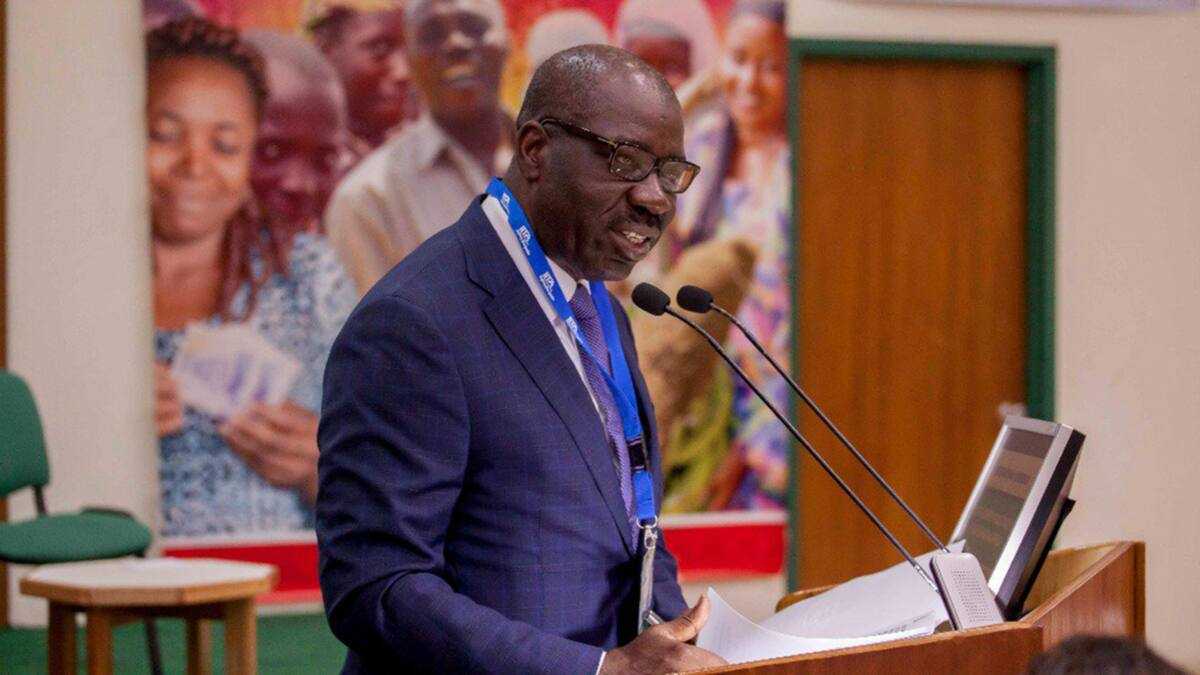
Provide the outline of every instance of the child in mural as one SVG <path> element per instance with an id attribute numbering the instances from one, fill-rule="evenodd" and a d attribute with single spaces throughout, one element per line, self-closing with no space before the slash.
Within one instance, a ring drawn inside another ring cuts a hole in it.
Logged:
<path id="1" fill-rule="evenodd" d="M 720 103 L 702 107 L 696 117 L 688 120 L 687 156 L 705 168 L 689 191 L 680 198 L 676 221 L 667 232 L 671 264 L 686 250 L 701 242 L 724 239 L 754 242 L 757 249 L 751 286 L 736 313 L 781 365 L 790 362 L 791 306 L 789 293 L 790 159 L 785 119 L 787 99 L 787 58 L 783 0 L 739 0 L 730 11 L 722 53 L 713 77 Z M 708 452 L 724 453 L 724 458 L 709 476 L 690 475 L 685 483 L 672 486 L 683 504 L 710 509 L 782 509 L 786 498 L 790 440 L 786 431 L 744 384 L 722 375 L 713 378 L 714 388 L 732 388 L 732 435 L 729 449 L 710 447 Z M 726 344 L 739 363 L 775 402 L 786 403 L 789 393 L 786 383 L 738 332 L 732 332 Z M 705 422 L 676 438 L 672 450 L 688 455 L 688 441 L 712 438 L 708 425 L 726 423 L 722 415 L 696 415 Z M 708 400 L 727 401 L 730 394 L 715 390 Z"/>
<path id="2" fill-rule="evenodd" d="M 154 281 L 156 380 L 156 419 L 160 440 L 160 475 L 164 536 L 277 532 L 311 529 L 316 480 L 316 431 L 322 372 L 329 346 L 356 299 L 355 290 L 323 238 L 307 233 L 296 234 L 288 248 L 251 191 L 251 161 L 268 92 L 260 56 L 233 32 L 199 19 L 184 19 L 147 34 L 147 164 L 150 187 Z"/>

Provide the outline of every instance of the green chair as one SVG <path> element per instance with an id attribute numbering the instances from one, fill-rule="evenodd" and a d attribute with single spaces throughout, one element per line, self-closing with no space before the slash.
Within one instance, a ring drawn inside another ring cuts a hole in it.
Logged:
<path id="1" fill-rule="evenodd" d="M 30 565 L 105 559 L 131 555 L 143 557 L 152 540 L 150 530 L 127 513 L 103 508 L 86 508 L 77 513 L 51 514 L 47 512 L 44 490 L 50 478 L 42 426 L 33 396 L 25 381 L 8 371 L 0 370 L 0 499 L 26 487 L 32 488 L 37 516 L 29 520 L 0 524 L 0 561 Z M 147 619 L 146 630 L 151 669 L 155 673 L 161 673 L 161 666 L 154 623 Z"/>

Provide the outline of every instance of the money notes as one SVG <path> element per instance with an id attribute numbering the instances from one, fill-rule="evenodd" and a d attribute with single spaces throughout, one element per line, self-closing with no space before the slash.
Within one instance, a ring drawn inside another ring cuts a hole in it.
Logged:
<path id="1" fill-rule="evenodd" d="M 283 402 L 303 367 L 298 361 L 275 346 L 244 323 L 213 327 L 194 324 L 187 327 L 172 366 L 172 374 L 178 384 L 183 403 L 221 420 L 229 418 L 252 403 L 278 404 Z"/>

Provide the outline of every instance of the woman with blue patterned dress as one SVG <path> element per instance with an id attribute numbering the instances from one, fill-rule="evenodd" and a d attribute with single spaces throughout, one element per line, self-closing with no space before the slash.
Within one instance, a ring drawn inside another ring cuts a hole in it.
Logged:
<path id="1" fill-rule="evenodd" d="M 310 530 L 316 487 L 316 433 L 323 369 L 331 342 L 356 300 L 355 290 L 325 239 L 312 233 L 286 238 L 263 217 L 251 194 L 248 174 L 266 89 L 260 58 L 232 32 L 196 18 L 167 25 L 148 34 L 147 161 L 150 187 L 154 276 L 156 379 L 156 421 L 160 437 L 162 532 L 167 537 L 285 532 Z M 215 327 L 244 325 L 301 366 L 300 373 L 281 404 L 251 403 L 220 419 L 184 403 L 171 368 L 189 326 Z"/>

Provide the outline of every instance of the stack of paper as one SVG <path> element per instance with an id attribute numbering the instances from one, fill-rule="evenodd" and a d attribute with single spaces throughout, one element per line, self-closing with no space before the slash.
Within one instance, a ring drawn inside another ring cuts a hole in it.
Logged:
<path id="1" fill-rule="evenodd" d="M 794 604 L 759 623 L 751 621 L 735 610 L 712 588 L 707 591 L 712 607 L 709 617 L 697 640 L 697 645 L 715 653 L 731 664 L 862 645 L 930 634 L 948 617 L 940 597 L 905 561 L 881 572 L 857 578 L 817 595 Z M 919 557 L 917 561 L 928 571 L 930 553 Z M 958 552 L 962 547 L 961 543 L 950 548 Z"/>

